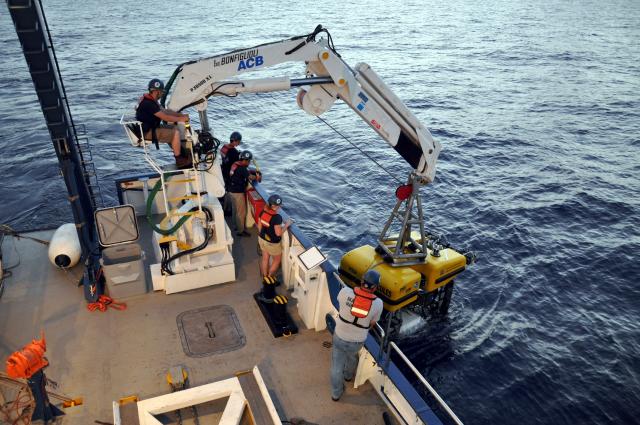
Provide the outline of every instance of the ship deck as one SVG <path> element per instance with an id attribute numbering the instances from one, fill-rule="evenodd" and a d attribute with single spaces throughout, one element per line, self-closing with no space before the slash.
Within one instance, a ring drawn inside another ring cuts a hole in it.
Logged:
<path id="1" fill-rule="evenodd" d="M 171 392 L 164 376 L 171 367 L 182 366 L 188 371 L 191 388 L 231 377 L 238 372 L 250 370 L 257 364 L 282 421 L 300 418 L 316 424 L 382 424 L 385 405 L 369 383 L 355 389 L 347 384 L 345 393 L 339 402 L 331 401 L 329 377 L 331 350 L 329 333 L 305 329 L 292 306 L 288 308 L 301 331 L 290 337 L 274 338 L 252 296 L 260 287 L 255 233 L 251 238 L 239 238 L 233 246 L 237 281 L 171 295 L 158 292 L 126 299 L 127 310 L 88 311 L 82 289 L 77 284 L 82 273 L 80 264 L 69 271 L 55 269 L 48 261 L 46 246 L 27 239 L 5 238 L 3 249 L 5 268 L 20 262 L 5 282 L 6 287 L 0 302 L 0 357 L 4 359 L 39 335 L 42 329 L 46 334 L 48 366 L 45 370 L 47 377 L 59 383 L 56 392 L 84 399 L 83 405 L 66 409 L 64 424 L 89 424 L 98 421 L 113 423 L 112 402 L 131 395 L 146 399 Z M 183 350 L 176 320 L 181 312 L 216 305 L 228 305 L 234 309 L 247 342 L 238 350 L 199 358 L 188 357 Z M 49 240 L 53 231 L 28 233 L 32 237 Z M 142 240 L 149 240 L 150 230 L 141 226 Z M 142 244 L 149 261 L 154 256 L 150 247 Z M 206 421 L 206 415 L 199 420 L 202 425 L 218 421 Z M 147 270 L 147 286 L 151 287 Z"/>

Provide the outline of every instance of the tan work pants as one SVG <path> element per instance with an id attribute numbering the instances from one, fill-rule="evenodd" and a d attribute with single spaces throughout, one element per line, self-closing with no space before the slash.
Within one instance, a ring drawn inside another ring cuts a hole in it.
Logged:
<path id="1" fill-rule="evenodd" d="M 236 224 L 236 231 L 240 233 L 241 232 L 245 231 L 246 212 L 247 212 L 246 202 L 246 198 L 245 193 L 234 193 L 230 192 L 233 204 L 233 212 Z"/>

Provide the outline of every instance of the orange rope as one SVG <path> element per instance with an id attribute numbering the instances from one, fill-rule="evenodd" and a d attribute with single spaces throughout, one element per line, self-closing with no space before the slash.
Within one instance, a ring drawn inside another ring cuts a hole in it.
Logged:
<path id="1" fill-rule="evenodd" d="M 0 413 L 4 416 L 3 420 L 7 422 L 1 422 L 13 425 L 29 425 L 31 422 L 31 416 L 35 402 L 32 397 L 30 392 L 25 386 L 18 391 L 15 400 L 9 403 L 5 409 L 0 406 Z M 16 418 L 12 420 L 12 416 Z"/>
<path id="2" fill-rule="evenodd" d="M 87 304 L 87 310 L 92 311 L 98 310 L 102 312 L 106 311 L 110 307 L 117 310 L 125 310 L 127 307 L 126 303 L 122 302 L 117 302 L 113 299 L 105 295 L 101 295 L 96 302 Z"/>

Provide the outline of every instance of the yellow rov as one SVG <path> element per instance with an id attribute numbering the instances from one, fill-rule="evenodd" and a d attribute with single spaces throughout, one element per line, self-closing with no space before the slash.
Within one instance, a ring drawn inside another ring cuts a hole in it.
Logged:
<path id="1" fill-rule="evenodd" d="M 346 284 L 352 287 L 359 285 L 364 274 L 371 269 L 377 270 L 381 276 L 381 282 L 375 294 L 382 299 L 386 311 L 393 313 L 406 308 L 426 318 L 445 315 L 449 309 L 455 278 L 475 261 L 475 255 L 471 252 L 456 250 L 440 238 L 426 232 L 422 218 L 422 207 L 418 192 L 420 184 L 414 184 L 415 175 L 410 178 L 409 184 L 399 187 L 396 193 L 398 200 L 395 207 L 380 236 L 377 247 L 365 245 L 349 251 L 342 257 L 339 268 L 339 274 Z M 390 236 L 395 223 L 400 231 Z M 411 231 L 412 225 L 416 225 L 419 230 Z"/>

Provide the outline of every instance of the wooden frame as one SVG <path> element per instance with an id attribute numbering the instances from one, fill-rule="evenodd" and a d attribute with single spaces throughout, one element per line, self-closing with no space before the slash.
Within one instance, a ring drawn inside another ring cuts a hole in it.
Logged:
<path id="1" fill-rule="evenodd" d="M 156 397 L 138 402 L 138 414 L 140 425 L 163 425 L 153 415 L 164 413 L 223 398 L 229 397 L 219 424 L 222 425 L 237 425 L 240 421 L 246 405 L 246 399 L 239 382 L 237 378 L 230 378 L 225 380 Z"/>
<path id="2" fill-rule="evenodd" d="M 153 415 L 160 414 L 227 397 L 229 398 L 218 425 L 236 425 L 240 423 L 244 412 L 248 406 L 248 402 L 237 377 L 224 380 L 144 400 L 137 403 L 139 421 L 140 425 L 163 425 Z M 274 425 L 282 423 L 257 366 L 255 366 L 252 371 L 268 409 Z M 114 420 L 115 418 L 115 405 L 114 407 Z"/>

